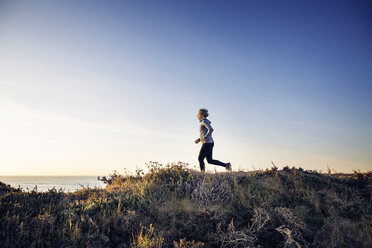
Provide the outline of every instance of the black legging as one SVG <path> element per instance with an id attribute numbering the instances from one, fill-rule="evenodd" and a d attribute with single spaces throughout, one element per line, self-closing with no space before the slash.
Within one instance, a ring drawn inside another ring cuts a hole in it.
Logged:
<path id="1" fill-rule="evenodd" d="M 221 166 L 226 167 L 226 164 L 221 162 L 222 161 L 214 160 L 212 157 L 212 155 L 214 143 L 204 143 L 201 148 L 198 159 L 199 161 L 201 171 L 205 171 L 204 157 L 205 158 L 206 156 L 208 164 L 213 164 Z"/>

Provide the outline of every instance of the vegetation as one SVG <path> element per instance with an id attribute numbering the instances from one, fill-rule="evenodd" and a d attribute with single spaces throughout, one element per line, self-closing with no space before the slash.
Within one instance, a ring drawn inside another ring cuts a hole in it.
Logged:
<path id="1" fill-rule="evenodd" d="M 348 174 L 324 174 L 287 167 L 279 171 L 275 166 L 270 170 L 249 172 L 203 173 L 187 168 L 187 164 L 181 162 L 164 166 L 155 162 L 150 162 L 147 174 L 140 170 L 134 175 L 113 173 L 109 178 L 103 177 L 98 179 L 106 183 L 106 189 L 92 188 L 85 188 L 72 193 L 66 193 L 61 190 L 52 189 L 44 193 L 34 190 L 26 192 L 0 183 L 0 247 L 135 247 L 287 247 L 372 247 L 372 219 L 371 188 L 372 172 Z"/>

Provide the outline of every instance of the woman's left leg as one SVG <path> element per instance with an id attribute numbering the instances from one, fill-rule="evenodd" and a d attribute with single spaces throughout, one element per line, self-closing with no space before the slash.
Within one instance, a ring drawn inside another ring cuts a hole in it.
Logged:
<path id="1" fill-rule="evenodd" d="M 213 164 L 225 167 L 227 167 L 227 164 L 224 163 L 218 160 L 214 160 L 212 157 L 214 143 L 210 143 L 213 145 L 211 145 L 211 149 L 208 152 L 206 158 L 207 156 L 207 161 L 209 164 Z"/>
<path id="2" fill-rule="evenodd" d="M 200 151 L 198 158 L 200 166 L 201 171 L 204 172 L 205 170 L 205 165 L 204 160 L 206 156 L 207 156 L 210 151 L 212 147 L 211 148 L 212 143 L 204 143 L 201 148 Z"/>

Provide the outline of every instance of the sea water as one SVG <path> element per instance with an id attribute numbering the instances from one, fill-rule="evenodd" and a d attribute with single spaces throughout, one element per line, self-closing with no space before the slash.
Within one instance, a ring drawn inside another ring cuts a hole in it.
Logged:
<path id="1" fill-rule="evenodd" d="M 105 184 L 97 179 L 97 176 L 0 176 L 0 181 L 6 184 L 10 185 L 15 188 L 21 187 L 23 191 L 33 190 L 36 186 L 38 192 L 45 192 L 50 189 L 54 188 L 58 191 L 61 187 L 64 192 L 73 192 L 80 189 L 84 187 L 94 188 L 95 187 L 104 188 Z"/>

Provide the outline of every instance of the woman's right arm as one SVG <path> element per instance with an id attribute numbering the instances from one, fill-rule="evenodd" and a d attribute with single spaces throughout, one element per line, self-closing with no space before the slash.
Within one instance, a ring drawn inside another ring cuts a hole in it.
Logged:
<path id="1" fill-rule="evenodd" d="M 204 136 L 205 137 L 206 137 L 211 134 L 212 134 L 212 133 L 214 130 L 211 125 L 208 124 L 204 122 L 201 123 L 204 124 L 205 128 L 206 126 L 207 132 Z"/>

